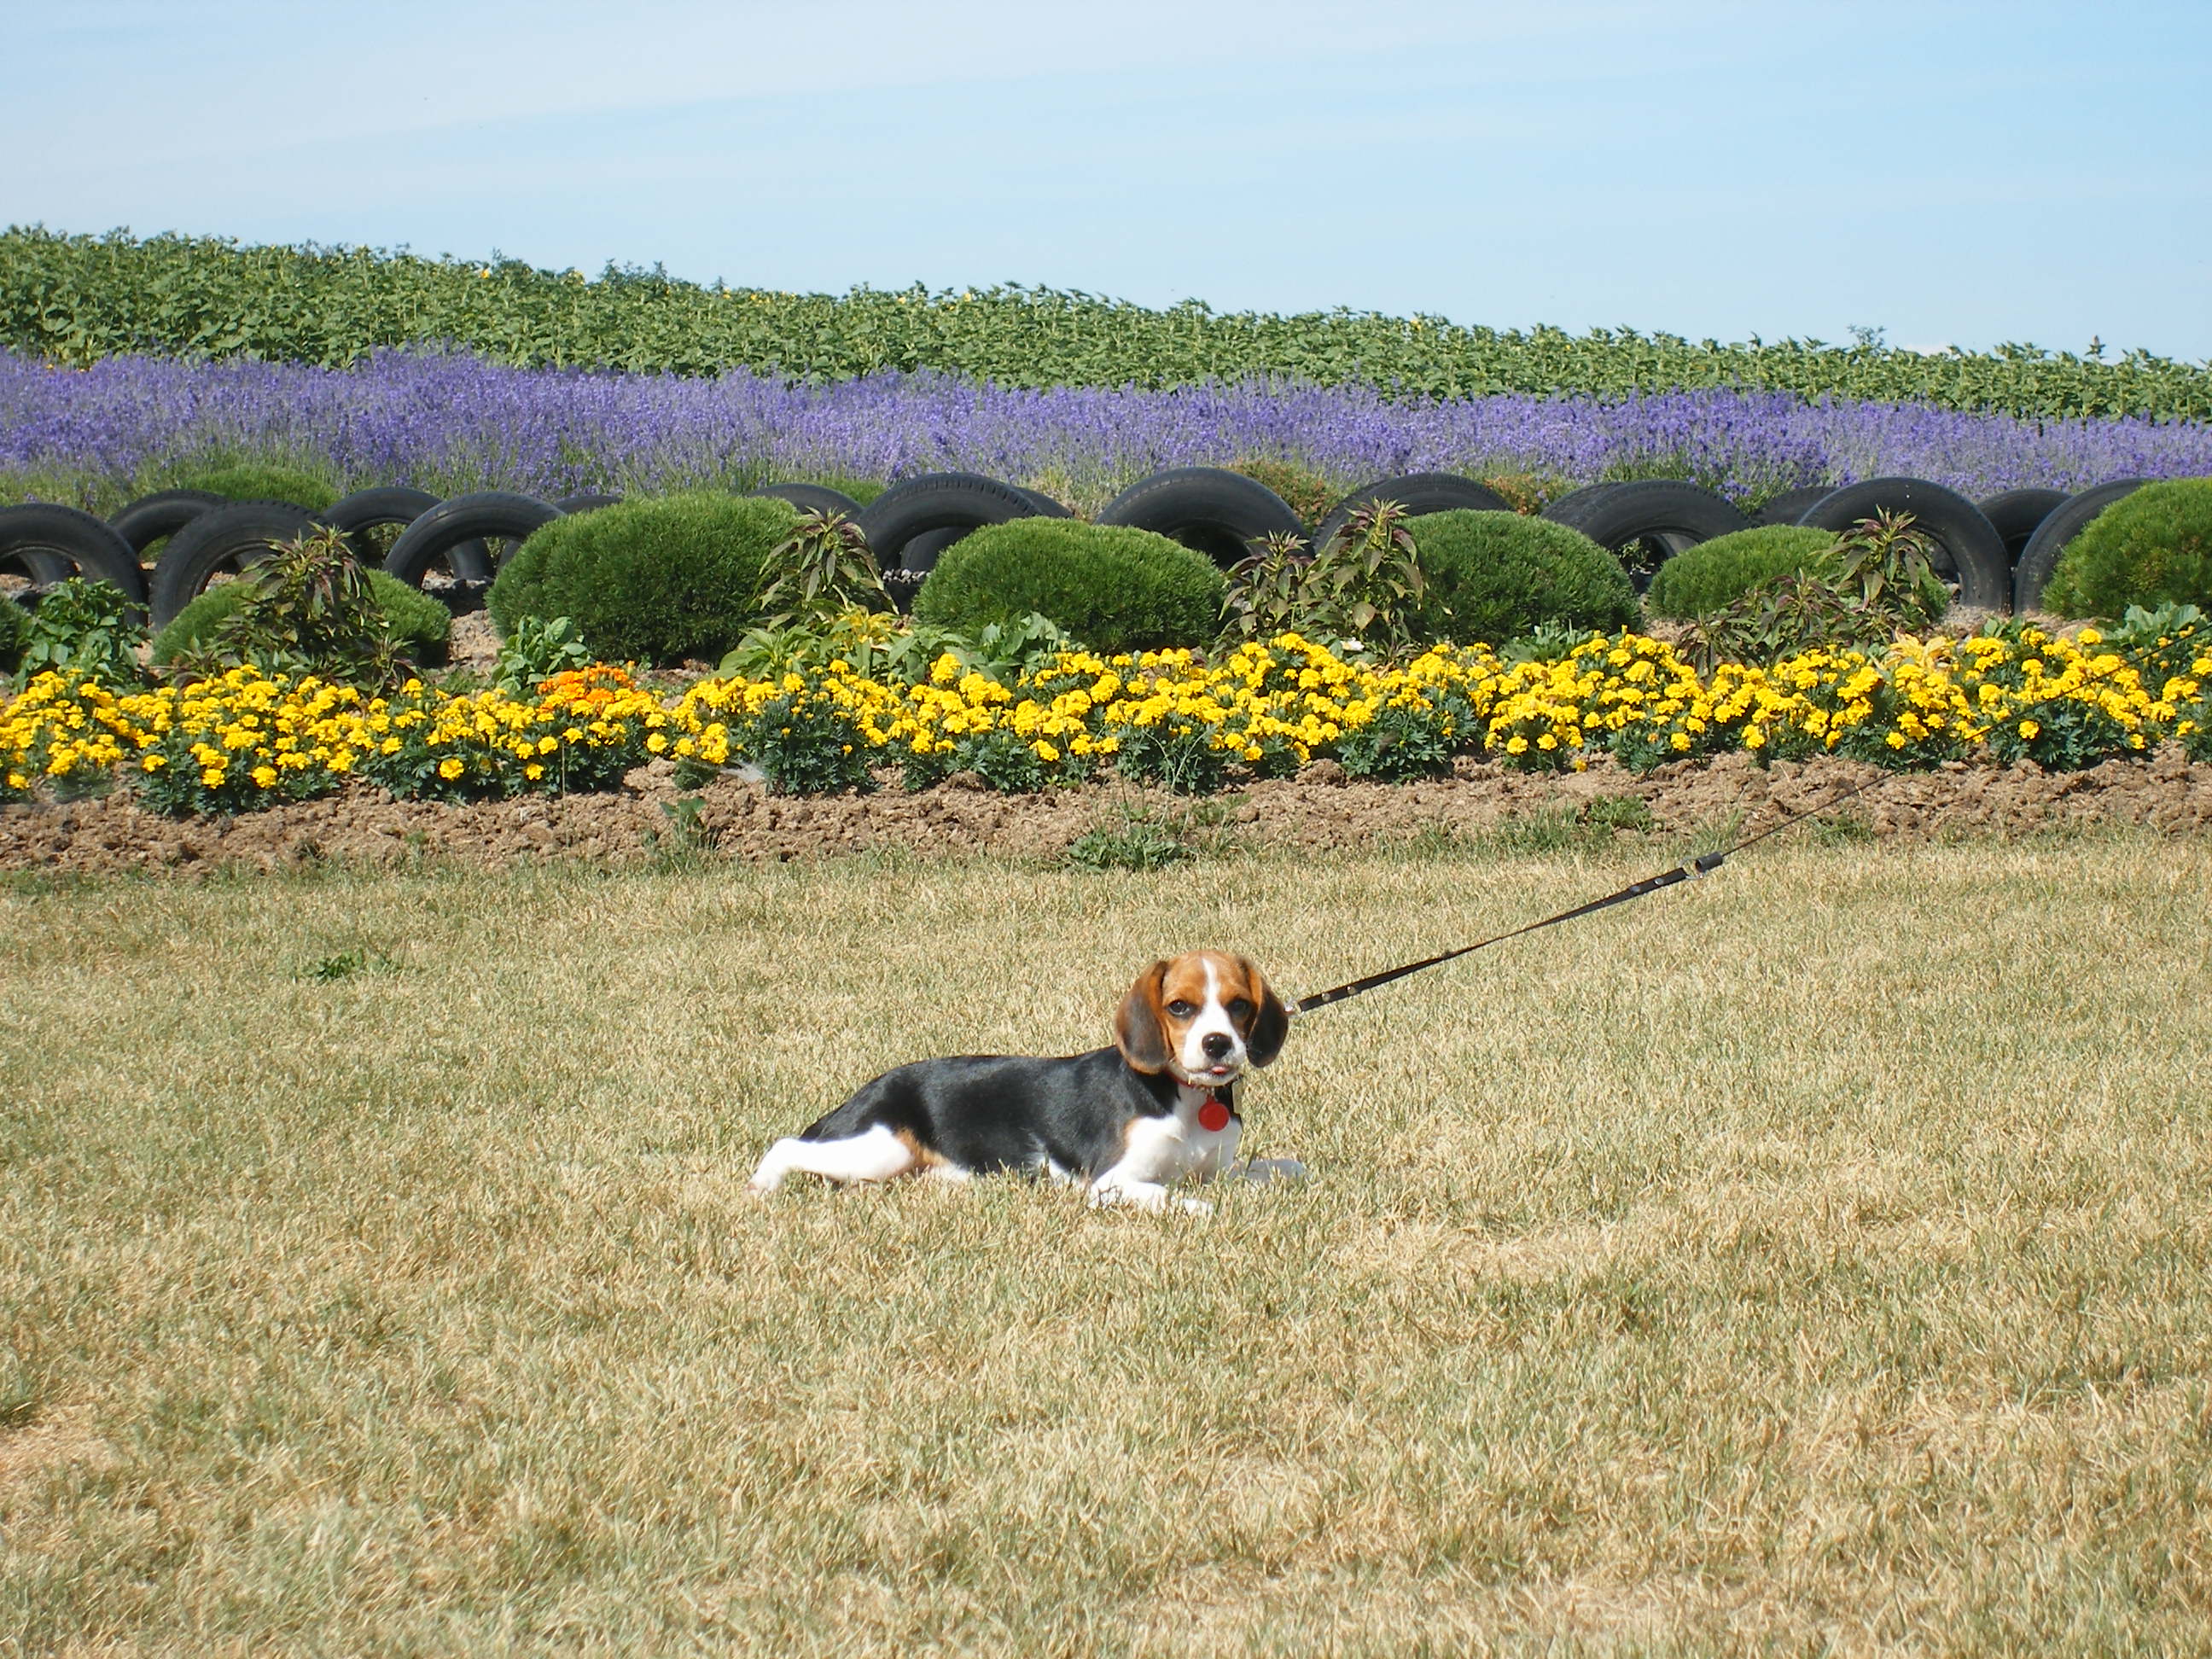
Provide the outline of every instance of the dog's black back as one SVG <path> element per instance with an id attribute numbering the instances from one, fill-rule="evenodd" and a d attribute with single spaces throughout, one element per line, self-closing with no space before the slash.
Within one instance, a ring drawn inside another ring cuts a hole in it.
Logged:
<path id="1" fill-rule="evenodd" d="M 1116 1047 L 1109 1047 L 1065 1058 L 979 1055 L 933 1058 L 903 1065 L 875 1078 L 799 1135 L 801 1140 L 843 1140 L 883 1127 L 918 1149 L 974 1174 L 1008 1170 L 1094 1179 L 1121 1160 L 1133 1119 L 1170 1115 L 1176 1109 L 1178 1086 L 1170 1077 L 1133 1070 Z M 1224 1105 L 1231 1105 L 1229 1089 L 1218 1091 Z"/>

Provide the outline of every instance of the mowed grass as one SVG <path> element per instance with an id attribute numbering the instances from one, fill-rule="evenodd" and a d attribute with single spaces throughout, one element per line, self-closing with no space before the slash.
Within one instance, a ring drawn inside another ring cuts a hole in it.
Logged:
<path id="1" fill-rule="evenodd" d="M 1086 1210 L 1076 1193 L 1013 1181 L 745 1196 L 755 1158 L 881 1067 L 925 1054 L 1096 1047 L 1127 982 L 1152 957 L 1200 944 L 1246 949 L 1292 994 L 1443 948 L 1648 874 L 1667 852 L 1511 857 L 1440 842 L 1346 860 L 1224 855 L 1144 876 L 897 861 L 15 886 L 1 894 L 0 1652 L 808 1653 L 2197 1652 L 2212 1643 L 2212 1202 L 2206 977 L 2212 847 L 2127 836 L 1918 848 L 1774 842 L 1706 880 L 1483 954 L 1297 1022 L 1281 1061 L 1247 1087 L 1248 1151 L 1307 1160 L 1306 1186 L 1223 1188 L 1212 1218 Z"/>

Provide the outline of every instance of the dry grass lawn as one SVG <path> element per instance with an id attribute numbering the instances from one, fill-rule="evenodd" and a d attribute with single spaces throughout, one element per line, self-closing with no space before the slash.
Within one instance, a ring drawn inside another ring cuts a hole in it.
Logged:
<path id="1" fill-rule="evenodd" d="M 1096 1047 L 1124 985 L 1152 956 L 1199 944 L 1246 948 L 1292 994 L 1440 948 L 1649 873 L 1678 848 L 1530 856 L 1437 843 L 1323 863 L 1232 854 L 1144 876 L 908 861 L 42 885 L 18 880 L 0 906 L 0 1653 L 2199 1653 L 2212 1646 L 2212 1189 L 2206 982 L 2212 846 L 2124 836 L 1899 849 L 1773 842 L 1711 879 L 1473 958 L 1297 1023 L 1281 1062 L 1247 1088 L 1248 1151 L 1307 1160 L 1306 1187 L 1227 1189 L 1212 1219 L 1085 1210 L 1076 1194 L 1012 1181 L 744 1196 L 757 1152 L 885 1065 L 929 1053 Z"/>

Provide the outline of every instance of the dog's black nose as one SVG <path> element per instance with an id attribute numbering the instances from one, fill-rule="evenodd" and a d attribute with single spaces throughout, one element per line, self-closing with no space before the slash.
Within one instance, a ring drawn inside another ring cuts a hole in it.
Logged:
<path id="1" fill-rule="evenodd" d="M 1201 1041 L 1202 1050 L 1209 1060 L 1218 1061 L 1229 1053 L 1232 1046 L 1232 1039 L 1225 1033 L 1213 1032 L 1206 1035 Z"/>

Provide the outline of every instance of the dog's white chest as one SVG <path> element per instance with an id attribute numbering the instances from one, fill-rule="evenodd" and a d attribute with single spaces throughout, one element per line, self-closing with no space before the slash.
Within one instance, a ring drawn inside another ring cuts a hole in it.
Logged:
<path id="1" fill-rule="evenodd" d="M 1163 1116 L 1141 1118 L 1127 1132 L 1126 1153 L 1115 1170 L 1124 1179 L 1167 1185 L 1194 1176 L 1205 1177 L 1215 1174 L 1224 1159 L 1224 1143 L 1231 1144 L 1237 1127 L 1233 1119 L 1222 1131 L 1207 1131 L 1181 1112 Z"/>

